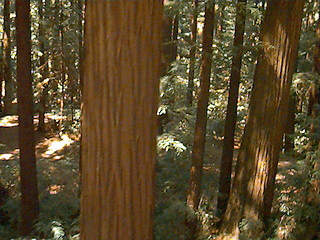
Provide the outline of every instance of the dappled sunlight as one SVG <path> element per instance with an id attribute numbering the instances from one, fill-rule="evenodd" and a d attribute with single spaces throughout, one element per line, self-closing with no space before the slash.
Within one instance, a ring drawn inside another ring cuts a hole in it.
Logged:
<path id="1" fill-rule="evenodd" d="M 18 117 L 17 115 L 13 115 L 11 116 L 6 116 L 1 118 L 0 121 L 0 127 L 11 127 L 18 126 Z"/>
<path id="2" fill-rule="evenodd" d="M 10 153 L 6 153 L 4 154 L 0 154 L 0 161 L 6 161 L 11 160 L 16 156 L 14 154 Z"/>
<path id="3" fill-rule="evenodd" d="M 38 145 L 37 150 L 37 152 L 41 157 L 46 158 L 51 158 L 54 160 L 60 160 L 61 158 L 61 156 L 52 156 L 54 155 L 61 151 L 72 144 L 74 141 L 67 135 L 65 134 L 60 137 L 55 137 L 48 139 L 42 143 Z"/>
<path id="4" fill-rule="evenodd" d="M 63 190 L 63 186 L 61 185 L 54 184 L 54 185 L 49 186 L 48 190 L 51 195 L 53 195 L 57 194 Z"/>
<path id="5" fill-rule="evenodd" d="M 48 157 L 48 155 L 51 155 L 56 152 L 63 149 L 65 147 L 70 145 L 70 144 L 74 141 L 67 136 L 69 135 L 63 135 L 60 140 L 56 138 L 54 140 L 49 146 L 46 152 L 44 153 L 45 157 Z"/>

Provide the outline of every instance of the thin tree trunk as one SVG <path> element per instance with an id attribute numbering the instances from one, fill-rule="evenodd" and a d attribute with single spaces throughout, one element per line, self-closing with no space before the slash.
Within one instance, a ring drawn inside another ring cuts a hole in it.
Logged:
<path id="1" fill-rule="evenodd" d="M 191 17 L 191 35 L 190 44 L 191 46 L 189 59 L 190 57 L 189 72 L 188 78 L 187 97 L 187 104 L 188 106 L 192 106 L 194 95 L 193 97 L 194 90 L 194 86 L 195 66 L 196 60 L 197 40 L 197 35 L 198 19 L 197 21 L 198 13 L 198 8 L 199 0 L 194 0 L 193 5 L 193 9 Z"/>
<path id="2" fill-rule="evenodd" d="M 192 160 L 190 172 L 189 188 L 187 198 L 187 205 L 194 210 L 197 210 L 200 202 L 201 185 L 203 168 L 203 162 L 205 146 L 206 129 L 207 121 L 207 109 L 209 97 L 209 92 L 211 75 L 212 55 L 213 32 L 215 9 L 215 3 L 208 3 L 205 10 L 205 17 L 203 33 L 203 47 L 201 67 L 200 85 L 199 89 L 198 102 L 193 148 Z M 198 223 L 197 219 L 192 219 L 188 218 L 186 224 L 189 229 L 190 235 L 190 239 L 196 239 L 199 230 L 198 227 Z"/>
<path id="3" fill-rule="evenodd" d="M 79 13 L 78 20 L 78 27 L 79 31 L 78 35 L 79 59 L 79 67 L 78 67 L 80 86 L 81 91 L 82 93 L 83 85 L 82 86 L 83 79 L 83 57 L 84 53 L 83 48 L 83 28 L 84 10 L 84 0 L 78 0 L 78 9 Z"/>
<path id="4" fill-rule="evenodd" d="M 48 99 L 48 83 L 46 79 L 48 76 L 48 70 L 46 60 L 46 54 L 45 43 L 46 39 L 45 35 L 44 20 L 43 12 L 46 5 L 43 5 L 43 1 L 39 0 L 38 2 L 39 22 L 39 32 L 40 46 L 40 50 L 42 54 L 39 59 L 40 67 L 39 67 L 41 75 L 41 89 L 39 102 L 40 108 L 39 106 L 38 117 L 38 126 L 37 130 L 41 132 L 45 132 L 45 117 L 46 107 Z"/>
<path id="5" fill-rule="evenodd" d="M 221 231 L 225 233 L 229 233 L 234 237 L 239 237 L 239 222 L 253 224 L 251 229 L 247 232 L 243 232 L 249 237 L 256 239 L 260 237 L 264 223 L 269 218 L 272 204 L 274 189 L 274 183 L 285 124 L 284 120 L 287 115 L 292 77 L 295 69 L 298 43 L 300 34 L 301 22 L 304 4 L 303 0 L 292 1 L 290 0 L 284 0 L 280 1 L 269 1 L 262 26 L 260 38 L 262 43 L 262 47 L 255 72 L 254 81 L 250 105 L 250 111 L 238 158 L 235 176 L 226 212 L 223 218 Z"/>
<path id="6" fill-rule="evenodd" d="M 164 76 L 167 72 L 168 69 L 172 62 L 176 59 L 177 55 L 177 42 L 179 22 L 178 21 L 178 14 L 172 17 L 173 16 L 166 16 L 166 14 L 164 14 L 164 16 L 162 26 L 163 35 L 162 56 L 163 54 L 162 61 L 162 66 L 161 75 Z"/>
<path id="7" fill-rule="evenodd" d="M 217 205 L 218 215 L 222 215 L 226 209 L 229 196 L 231 181 L 232 165 L 233 161 L 234 139 L 235 130 L 237 119 L 237 108 L 239 89 L 240 80 L 241 74 L 241 68 L 243 52 L 243 43 L 245 26 L 246 8 L 247 0 L 239 0 L 237 4 L 237 12 L 235 29 L 234 46 L 234 51 L 232 63 L 231 68 L 231 73 L 229 87 L 229 96 L 228 100 L 226 120 L 224 130 L 224 136 L 223 149 L 220 170 L 219 186 L 218 203 Z"/>
<path id="8" fill-rule="evenodd" d="M 290 96 L 288 112 L 287 121 L 285 132 L 284 147 L 285 152 L 290 152 L 294 150 L 294 137 L 292 136 L 295 132 L 295 113 L 296 101 L 294 96 L 292 95 Z"/>
<path id="9" fill-rule="evenodd" d="M 172 25 L 173 25 L 172 30 L 172 62 L 177 59 L 178 53 L 178 41 L 179 25 L 179 21 L 180 15 L 177 13 L 174 17 Z"/>
<path id="10" fill-rule="evenodd" d="M 4 57 L 4 73 L 5 87 L 4 106 L 4 110 L 5 114 L 13 114 L 14 112 L 13 105 L 14 93 L 14 89 L 12 75 L 11 64 L 12 66 L 11 55 L 11 37 L 10 28 L 11 24 L 10 11 L 10 0 L 4 0 L 4 6 L 3 10 L 4 14 L 4 32 L 3 47 L 4 53 L 3 51 Z"/>
<path id="11" fill-rule="evenodd" d="M 60 82 L 61 88 L 60 109 L 59 113 L 60 117 L 59 124 L 59 134 L 63 134 L 62 133 L 64 129 L 63 122 L 63 118 L 65 107 L 65 102 L 66 88 L 67 90 L 66 83 L 66 75 L 68 74 L 66 64 L 68 63 L 65 61 L 64 52 L 64 47 L 65 43 L 64 36 L 64 31 L 63 24 L 62 24 L 64 20 L 63 9 L 63 5 L 61 1 L 62 0 L 56 0 L 56 13 L 58 20 L 58 33 L 60 40 L 60 47 L 59 52 L 60 56 L 61 76 Z"/>
<path id="12" fill-rule="evenodd" d="M 196 120 L 194 141 L 193 148 L 192 161 L 192 165 L 190 171 L 190 180 L 187 201 L 188 205 L 195 210 L 198 208 L 200 199 L 201 180 L 202 176 L 203 162 L 205 143 L 206 130 L 207 118 L 207 109 L 209 97 L 209 92 L 211 75 L 212 53 L 213 34 L 214 12 L 214 3 L 206 5 L 204 28 L 203 33 L 203 47 L 201 69 L 201 75 L 198 102 L 197 115 Z"/>
<path id="13" fill-rule="evenodd" d="M 81 212 L 81 239 L 86 240 L 102 239 L 123 240 L 150 240 L 153 236 L 154 183 L 156 148 L 158 91 L 160 71 L 160 54 L 162 7 L 162 1 L 86 1 L 85 41 L 86 47 L 84 66 L 82 144 L 81 169 L 82 173 Z"/>
<path id="14" fill-rule="evenodd" d="M 309 102 L 307 116 L 310 117 L 310 121 L 311 121 L 309 129 L 309 139 L 308 148 L 311 150 L 319 145 L 319 139 L 317 139 L 314 135 L 317 131 L 318 126 L 316 118 L 317 118 L 318 114 L 319 116 L 317 106 L 319 105 L 320 99 L 320 87 L 314 84 L 310 86 L 309 95 Z"/>
<path id="15" fill-rule="evenodd" d="M 315 135 L 319 127 L 319 123 L 318 125 L 316 120 L 319 115 L 318 107 L 320 104 L 320 85 L 318 84 L 313 84 L 310 86 L 309 95 L 309 102 L 307 115 L 310 117 L 311 121 L 309 129 L 309 139 L 308 148 L 310 149 L 317 148 L 319 146 L 319 139 L 316 138 Z M 320 74 L 320 22 L 317 26 L 316 31 L 317 41 L 315 45 L 314 51 L 314 55 L 313 70 L 319 74 Z"/>
<path id="16" fill-rule="evenodd" d="M 32 232 L 35 221 L 38 220 L 39 210 L 36 163 L 35 150 L 35 145 L 33 119 L 33 93 L 32 86 L 31 63 L 31 49 L 30 14 L 30 0 L 16 0 L 16 20 L 17 42 L 17 71 L 18 93 L 19 132 L 20 164 L 21 197 L 21 217 L 20 234 L 23 236 L 28 236 Z"/>

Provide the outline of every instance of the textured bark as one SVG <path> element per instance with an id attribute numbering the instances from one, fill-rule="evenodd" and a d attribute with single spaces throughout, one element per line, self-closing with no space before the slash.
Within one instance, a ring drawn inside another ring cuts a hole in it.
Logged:
<path id="1" fill-rule="evenodd" d="M 12 101 L 13 101 L 14 97 L 14 87 L 13 83 L 11 65 L 12 65 L 11 56 L 11 37 L 10 28 L 11 24 L 10 11 L 10 0 L 4 0 L 4 6 L 3 10 L 4 14 L 4 24 L 3 53 L 4 73 L 5 87 L 4 106 L 4 110 L 5 114 L 12 114 L 14 113 L 14 109 Z"/>
<path id="2" fill-rule="evenodd" d="M 242 220 L 249 221 L 255 225 L 250 233 L 252 238 L 258 238 L 262 231 L 263 222 L 269 218 L 272 203 L 274 188 L 274 183 L 282 140 L 289 101 L 291 81 L 295 68 L 304 2 L 303 0 L 298 0 L 294 1 L 290 0 L 269 1 L 262 26 L 260 38 L 262 43 L 262 46 L 255 73 L 249 115 L 237 163 L 235 177 L 229 200 L 227 209 L 222 222 L 222 232 L 232 233 L 230 235 L 239 235 L 239 230 L 238 225 Z"/>
<path id="3" fill-rule="evenodd" d="M 20 233 L 23 237 L 29 235 L 33 229 L 33 223 L 37 220 L 39 212 L 38 190 L 37 183 L 37 176 L 35 150 L 35 145 L 33 119 L 33 93 L 32 86 L 31 63 L 31 44 L 30 40 L 31 36 L 30 29 L 30 0 L 16 0 L 16 15 L 17 47 L 17 82 L 19 124 L 19 137 L 20 159 L 20 170 L 21 192 L 21 216 Z"/>
<path id="4" fill-rule="evenodd" d="M 237 7 L 237 12 L 235 29 L 234 44 L 234 50 L 232 63 L 231 68 L 231 74 L 229 82 L 229 93 L 225 126 L 224 131 L 224 136 L 223 149 L 220 169 L 219 188 L 218 203 L 217 205 L 218 215 L 222 215 L 226 209 L 229 196 L 231 182 L 232 164 L 233 160 L 234 140 L 234 136 L 237 119 L 237 108 L 239 89 L 243 51 L 243 43 L 245 26 L 246 8 L 247 0 L 238 0 Z"/>
<path id="5" fill-rule="evenodd" d="M 194 95 L 193 97 L 194 90 L 194 86 L 195 66 L 196 60 L 197 40 L 197 35 L 198 19 L 197 21 L 198 13 L 198 8 L 199 0 L 194 0 L 193 3 L 193 9 L 191 17 L 191 35 L 190 44 L 191 46 L 189 59 L 190 57 L 189 72 L 188 77 L 187 98 L 187 105 L 192 106 Z"/>
<path id="6" fill-rule="evenodd" d="M 160 71 L 162 1 L 131 1 L 120 0 L 118 1 L 86 1 L 85 43 L 86 45 L 84 61 L 83 120 L 81 156 L 82 183 L 81 206 L 81 239 L 140 240 L 152 240 L 153 231 L 154 185 L 157 124 L 158 83 Z"/>
<path id="7" fill-rule="evenodd" d="M 203 34 L 203 47 L 201 67 L 200 86 L 199 88 L 198 103 L 194 138 L 192 159 L 192 163 L 190 171 L 190 179 L 187 199 L 187 203 L 192 209 L 196 210 L 199 205 L 201 188 L 201 184 L 203 165 L 203 161 L 205 145 L 206 128 L 207 120 L 207 109 L 209 97 L 210 80 L 211 76 L 212 52 L 213 34 L 214 14 L 215 16 L 214 8 L 215 4 L 211 3 L 206 6 L 205 15 L 204 27 Z"/>

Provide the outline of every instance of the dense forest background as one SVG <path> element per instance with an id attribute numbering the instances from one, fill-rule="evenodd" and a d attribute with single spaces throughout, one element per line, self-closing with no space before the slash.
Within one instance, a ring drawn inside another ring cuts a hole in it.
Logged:
<path id="1" fill-rule="evenodd" d="M 267 17 L 267 1 L 247 0 L 209 0 L 165 0 L 162 25 L 162 49 L 157 127 L 156 193 L 154 221 L 154 240 L 197 239 L 223 239 L 221 229 L 229 229 L 222 220 L 224 212 L 230 210 L 225 194 L 229 192 L 231 178 L 234 172 L 248 117 L 251 93 L 257 72 L 256 68 L 263 44 L 261 37 L 263 19 Z M 0 65 L 0 106 L 1 110 L 0 131 L 0 239 L 23 239 L 18 236 L 31 234 L 36 239 L 80 239 L 80 171 L 81 107 L 82 101 L 85 9 L 83 0 L 30 0 L 31 74 L 32 80 L 35 153 L 37 168 L 38 197 L 39 201 L 37 221 L 28 234 L 22 234 L 23 217 L 20 202 L 21 198 L 19 148 L 18 109 L 19 81 L 17 77 L 18 40 L 17 17 L 15 1 L 5 0 L 0 3 L 1 38 Z M 291 59 L 294 72 L 290 89 L 290 103 L 286 105 L 286 112 L 279 121 L 284 123 L 285 129 L 273 128 L 282 134 L 280 155 L 277 161 L 278 169 L 275 179 L 274 196 L 266 194 L 265 198 L 273 198 L 272 209 L 267 219 L 244 218 L 238 222 L 241 239 L 320 239 L 320 183 L 319 179 L 320 145 L 319 115 L 320 33 L 319 16 L 320 2 L 316 0 L 306 0 L 304 5 L 297 59 Z M 236 108 L 235 125 L 230 124 L 230 101 L 231 89 L 235 89 Z M 272 124 L 276 122 L 272 114 L 268 121 Z M 251 168 L 247 168 L 245 174 L 250 175 Z M 257 101 L 255 105 L 262 107 L 262 102 Z M 232 88 L 231 81 L 239 81 Z M 231 150 L 226 139 L 231 139 Z M 204 62 L 210 67 L 204 71 Z M 20 114 L 24 103 L 20 102 Z M 300 32 L 293 28 L 292 26 L 291 32 Z"/>

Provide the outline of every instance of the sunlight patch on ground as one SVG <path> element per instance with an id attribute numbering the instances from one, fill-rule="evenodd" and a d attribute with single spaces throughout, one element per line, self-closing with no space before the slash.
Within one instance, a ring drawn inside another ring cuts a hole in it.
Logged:
<path id="1" fill-rule="evenodd" d="M 75 141 L 71 139 L 70 139 L 68 135 L 65 134 L 61 136 L 61 139 L 59 139 L 57 138 L 48 145 L 48 149 L 43 153 L 44 157 L 48 157 L 58 151 L 63 149 L 64 148 L 68 146 Z"/>
<path id="2" fill-rule="evenodd" d="M 55 184 L 53 185 L 52 185 L 48 188 L 48 192 L 49 191 L 51 195 L 53 195 L 57 194 L 62 191 L 63 186 Z"/>
<path id="3" fill-rule="evenodd" d="M 6 116 L 0 119 L 0 126 L 5 127 L 9 127 L 18 126 L 18 117 L 17 115 L 13 115 L 11 116 Z"/>
<path id="4" fill-rule="evenodd" d="M 0 154 L 0 160 L 3 161 L 7 161 L 13 158 L 14 156 L 14 154 L 11 154 L 7 153 L 5 154 Z"/>

